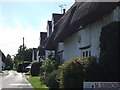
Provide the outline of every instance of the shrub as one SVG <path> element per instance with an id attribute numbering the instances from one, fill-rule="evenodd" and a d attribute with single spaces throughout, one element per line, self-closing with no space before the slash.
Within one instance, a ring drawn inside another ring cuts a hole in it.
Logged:
<path id="1" fill-rule="evenodd" d="M 40 72 L 41 76 L 40 75 L 40 80 L 42 83 L 47 84 L 48 87 L 53 88 L 58 88 L 59 86 L 59 84 L 56 79 L 56 76 L 58 72 L 57 70 L 59 65 L 60 65 L 60 61 L 54 58 L 49 59 L 45 60 L 40 68 Z"/>
<path id="2" fill-rule="evenodd" d="M 34 76 L 38 76 L 39 74 L 41 63 L 37 62 L 33 62 L 35 63 L 32 63 L 31 70 L 31 75 Z"/>
<path id="3" fill-rule="evenodd" d="M 55 88 L 59 88 L 59 84 L 56 78 L 57 75 L 59 71 L 58 70 L 54 70 L 53 72 L 46 76 L 46 84 L 50 89 Z"/>
<path id="4" fill-rule="evenodd" d="M 94 81 L 98 82 L 96 81 L 102 81 L 103 77 L 102 73 L 103 71 L 103 66 L 102 68 L 100 64 L 95 61 L 97 60 L 93 60 L 93 57 L 92 60 L 89 60 L 89 63 L 85 69 L 85 81 L 89 81 L 89 82 L 91 81 L 96 82 Z"/>
<path id="5" fill-rule="evenodd" d="M 23 70 L 23 65 L 21 64 L 19 64 L 17 68 L 17 72 L 22 72 Z"/>
<path id="6" fill-rule="evenodd" d="M 101 31 L 100 40 L 100 52 L 101 50 L 100 54 L 99 63 L 100 63 L 103 68 L 104 66 L 104 80 L 102 81 L 118 82 L 120 81 L 119 68 L 120 64 L 119 66 L 120 62 L 120 54 L 119 56 L 120 52 L 120 30 L 119 25 L 120 27 L 120 22 L 114 21 L 116 22 L 113 22 L 103 27 Z"/>
<path id="7" fill-rule="evenodd" d="M 84 71 L 85 71 L 85 67 L 89 64 L 88 60 L 89 62 L 89 58 L 85 57 L 81 57 L 83 58 L 76 58 L 68 61 L 63 64 L 60 68 L 60 72 L 58 76 L 57 77 L 59 80 L 60 88 L 82 88 L 83 86 L 83 82 L 85 74 Z"/>
<path id="8" fill-rule="evenodd" d="M 51 59 L 47 59 L 47 61 L 46 59 L 42 65 L 41 70 L 41 74 L 44 73 L 48 74 L 52 72 L 53 70 L 57 70 L 59 65 L 59 62 L 57 60 L 53 59 L 54 60 Z"/>

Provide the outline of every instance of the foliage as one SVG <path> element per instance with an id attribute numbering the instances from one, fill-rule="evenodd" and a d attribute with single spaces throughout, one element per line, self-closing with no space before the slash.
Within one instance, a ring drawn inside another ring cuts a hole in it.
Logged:
<path id="1" fill-rule="evenodd" d="M 14 56 L 14 60 L 25 61 L 32 61 L 32 49 L 29 48 L 28 50 L 26 46 L 24 46 L 24 50 L 22 45 L 21 44 L 18 50 L 18 54 L 17 52 L 16 56 Z"/>
<path id="2" fill-rule="evenodd" d="M 45 60 L 40 68 L 40 72 L 41 76 L 39 77 L 41 77 L 40 81 L 45 84 L 49 87 L 51 88 L 49 89 L 54 88 L 58 88 L 59 87 L 59 83 L 57 82 L 56 75 L 58 74 L 58 70 L 56 69 L 60 68 L 58 66 L 60 65 L 60 61 L 52 57 L 53 58 Z"/>
<path id="3" fill-rule="evenodd" d="M 58 60 L 54 59 L 48 59 L 44 61 L 41 67 L 42 70 L 40 71 L 44 71 L 40 73 L 46 72 L 44 73 L 48 74 L 52 72 L 52 71 L 58 69 L 58 67 L 60 64 Z"/>
<path id="4" fill-rule="evenodd" d="M 46 81 L 45 81 L 47 86 L 51 89 L 54 88 L 59 88 L 59 84 L 56 78 L 57 75 L 59 71 L 58 70 L 54 70 L 54 72 L 53 70 L 51 74 L 50 72 L 50 74 L 46 76 Z"/>
<path id="5" fill-rule="evenodd" d="M 34 76 L 38 76 L 39 75 L 41 63 L 39 62 L 34 62 L 33 64 L 32 62 L 31 71 L 31 75 Z"/>
<path id="6" fill-rule="evenodd" d="M 119 41 L 120 36 L 120 32 L 119 25 L 120 27 L 120 22 L 113 22 L 111 23 L 106 26 L 102 28 L 100 39 L 100 52 L 101 50 L 100 55 L 99 62 L 103 68 L 104 81 L 119 81 L 120 79 L 119 71 L 120 57 L 120 39 Z"/>
<path id="7" fill-rule="evenodd" d="M 85 75 L 84 70 L 85 72 L 85 67 L 89 64 L 88 60 L 90 59 L 86 57 L 87 58 L 82 58 L 84 57 L 80 58 L 75 58 L 64 63 L 60 68 L 60 72 L 58 76 L 57 77 L 59 81 L 60 87 L 61 88 L 82 88 L 83 84 L 84 77 Z"/>
<path id="8" fill-rule="evenodd" d="M 103 81 L 104 76 L 103 76 L 101 72 L 103 72 L 103 67 L 101 67 L 101 66 L 98 62 L 97 64 L 97 60 L 94 58 L 91 59 L 93 60 L 89 60 L 89 63 L 85 69 L 85 81 L 93 82 L 97 81 L 95 82 L 99 81 L 97 82 L 102 81 Z"/>
<path id="9" fill-rule="evenodd" d="M 99 65 L 96 61 L 96 60 L 93 59 L 93 57 L 82 57 L 80 58 L 75 58 L 66 62 L 62 65 L 60 66 L 60 70 L 58 75 L 57 76 L 58 81 L 59 83 L 59 87 L 62 88 L 81 88 L 81 90 L 83 89 L 83 81 L 89 81 L 100 80 L 100 78 L 98 74 L 100 74 L 100 71 L 97 70 L 101 70 L 101 69 Z"/>
<path id="10" fill-rule="evenodd" d="M 9 66 L 11 70 L 13 67 L 13 62 L 11 57 L 8 53 L 7 55 L 6 60 L 6 67 Z"/>
<path id="11" fill-rule="evenodd" d="M 23 72 L 23 68 L 22 64 L 19 64 L 17 68 L 17 72 Z"/>

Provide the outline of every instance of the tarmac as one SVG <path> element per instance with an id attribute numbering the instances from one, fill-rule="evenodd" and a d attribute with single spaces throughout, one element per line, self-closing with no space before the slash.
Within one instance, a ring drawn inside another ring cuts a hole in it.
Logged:
<path id="1" fill-rule="evenodd" d="M 9 74 L 8 71 L 1 71 L 0 74 L 0 76 L 5 76 Z"/>

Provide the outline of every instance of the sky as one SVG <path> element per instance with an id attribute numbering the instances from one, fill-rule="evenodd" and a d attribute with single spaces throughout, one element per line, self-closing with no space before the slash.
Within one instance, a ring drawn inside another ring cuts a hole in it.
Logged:
<path id="1" fill-rule="evenodd" d="M 56 0 L 50 1 L 45 1 L 47 0 L 41 1 L 36 0 L 32 1 L 33 0 L 28 1 L 28 0 L 25 2 L 25 0 L 23 1 L 21 0 L 20 2 L 19 0 L 16 2 L 13 0 L 9 1 L 9 2 L 5 0 L 5 1 L 0 0 L 0 50 L 2 50 L 5 55 L 10 54 L 11 56 L 17 54 L 17 51 L 20 45 L 22 45 L 23 41 L 23 36 L 25 41 L 24 41 L 27 48 L 36 48 L 39 46 L 39 42 L 40 32 L 44 32 L 46 31 L 47 21 L 52 19 L 52 13 L 61 13 L 61 8 L 58 6 L 63 5 L 65 6 L 63 7 L 67 10 L 73 5 L 74 1 L 75 0 L 68 0 L 70 1 L 64 0 L 67 2 L 61 2 Z"/>

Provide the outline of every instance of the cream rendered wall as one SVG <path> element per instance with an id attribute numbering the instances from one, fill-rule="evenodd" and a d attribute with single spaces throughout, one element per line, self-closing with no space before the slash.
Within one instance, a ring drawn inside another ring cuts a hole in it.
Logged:
<path id="1" fill-rule="evenodd" d="M 91 52 L 92 57 L 93 56 L 97 56 L 95 57 L 99 58 L 100 49 L 99 46 L 100 42 L 99 41 L 101 30 L 102 27 L 114 21 L 120 21 L 120 7 L 117 7 L 111 14 L 107 15 L 105 15 L 105 16 L 94 23 L 90 24 L 85 28 L 77 32 L 68 38 L 64 40 L 64 50 L 63 59 L 66 61 L 71 59 L 71 58 L 83 56 L 82 55 L 83 50 L 78 49 L 81 47 L 87 46 L 91 44 L 91 46 L 88 50 L 92 51 Z M 80 44 L 78 41 L 81 36 L 81 39 Z"/>

